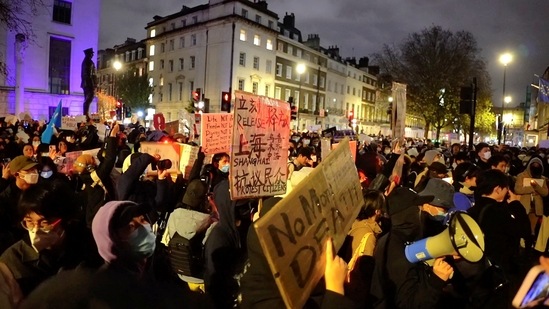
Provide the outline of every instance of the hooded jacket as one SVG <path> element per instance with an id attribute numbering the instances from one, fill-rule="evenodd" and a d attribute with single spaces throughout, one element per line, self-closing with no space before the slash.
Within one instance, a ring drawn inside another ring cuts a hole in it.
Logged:
<path id="1" fill-rule="evenodd" d="M 431 272 L 433 271 L 422 263 L 411 264 L 405 257 L 405 247 L 407 242 L 411 242 L 421 239 L 423 231 L 422 215 L 417 206 L 411 206 L 391 216 L 392 223 L 390 232 L 382 237 L 378 242 L 374 256 L 375 260 L 375 266 L 372 280 L 371 293 L 374 300 L 374 308 L 436 308 L 442 294 L 442 288 L 446 283 Z"/>
<path id="2" fill-rule="evenodd" d="M 543 197 L 547 196 L 549 193 L 547 182 L 547 178 L 545 176 L 541 176 L 544 174 L 544 169 L 542 161 L 539 157 L 532 157 L 528 163 L 526 169 L 521 173 L 517 175 L 515 187 L 515 192 L 521 196 L 520 201 L 527 213 L 534 212 L 537 216 L 541 216 L 543 213 Z M 524 178 L 530 178 L 543 179 L 543 185 L 534 187 L 535 186 L 524 186 Z M 541 167 L 541 175 L 532 175 L 531 166 L 534 162 L 538 163 Z M 534 209 L 531 209 L 533 200 Z"/>
<path id="3" fill-rule="evenodd" d="M 209 294 L 215 303 L 217 308 L 230 308 L 236 298 L 239 286 L 234 276 L 242 271 L 245 256 L 241 246 L 239 234 L 236 225 L 235 207 L 236 202 L 231 201 L 229 193 L 229 184 L 228 180 L 224 180 L 215 187 L 213 192 L 215 205 L 216 205 L 219 217 L 219 221 L 212 230 L 205 244 L 205 269 L 204 280 L 206 292 Z"/>

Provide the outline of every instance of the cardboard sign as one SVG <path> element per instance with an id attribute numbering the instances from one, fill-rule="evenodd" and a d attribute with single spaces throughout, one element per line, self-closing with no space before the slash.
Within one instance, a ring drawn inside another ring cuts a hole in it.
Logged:
<path id="1" fill-rule="evenodd" d="M 177 144 L 181 147 L 180 156 L 180 165 L 179 169 L 183 175 L 183 179 L 188 179 L 193 166 L 198 156 L 199 150 L 199 146 L 193 146 L 186 144 Z"/>
<path id="2" fill-rule="evenodd" d="M 353 162 L 356 162 L 357 143 L 356 141 L 355 141 L 349 141 L 349 146 L 353 160 Z M 337 144 L 332 144 L 332 150 L 336 148 L 340 143 L 335 143 Z"/>
<path id="3" fill-rule="evenodd" d="M 264 216 L 257 220 L 254 224 L 261 246 L 269 264 L 277 285 L 287 308 L 301 308 L 309 297 L 310 293 L 324 273 L 325 263 L 325 244 L 328 237 L 332 237 L 335 247 L 339 249 L 359 212 L 364 202 L 356 168 L 351 156 L 347 137 L 340 144 L 308 177 L 307 181 L 300 182 L 295 188 Z"/>
<path id="4" fill-rule="evenodd" d="M 180 157 L 181 149 L 180 144 L 176 143 L 147 142 L 142 142 L 140 152 L 149 154 L 153 156 L 157 154 L 159 155 L 161 160 L 165 159 L 169 159 L 171 161 L 172 165 L 171 169 L 168 170 L 169 173 L 175 173 L 179 171 L 180 161 Z M 152 166 L 150 164 L 147 168 L 147 172 L 152 170 Z"/>
<path id="5" fill-rule="evenodd" d="M 175 134 L 179 132 L 179 121 L 177 120 L 175 121 L 167 122 L 165 125 L 165 131 L 169 133 L 168 134 L 173 136 Z"/>
<path id="6" fill-rule="evenodd" d="M 230 180 L 231 184 L 231 199 L 236 199 L 277 195 L 286 193 L 288 152 L 289 142 L 290 106 L 287 102 L 240 91 L 235 91 L 235 109 L 231 156 Z"/>
<path id="7" fill-rule="evenodd" d="M 74 163 L 79 156 L 83 154 L 89 154 L 93 156 L 96 160 L 96 164 L 99 164 L 97 157 L 97 155 L 101 148 L 96 148 L 90 150 L 69 152 L 65 153 L 65 157 L 58 157 L 54 160 L 53 160 L 56 165 L 59 172 L 66 174 L 70 173 L 73 169 Z"/>
<path id="8" fill-rule="evenodd" d="M 205 154 L 228 153 L 230 152 L 231 140 L 234 121 L 234 115 L 231 113 L 206 113 L 202 115 L 201 128 L 201 142 L 202 150 Z"/>
<path id="9" fill-rule="evenodd" d="M 329 138 L 322 138 L 320 142 L 321 146 L 321 152 L 322 158 L 320 159 L 324 160 L 327 158 L 331 151 L 332 150 L 331 145 L 331 139 Z"/>
<path id="10" fill-rule="evenodd" d="M 153 124 L 155 129 L 160 130 L 165 130 L 166 125 L 165 118 L 162 113 L 158 113 L 153 115 Z"/>

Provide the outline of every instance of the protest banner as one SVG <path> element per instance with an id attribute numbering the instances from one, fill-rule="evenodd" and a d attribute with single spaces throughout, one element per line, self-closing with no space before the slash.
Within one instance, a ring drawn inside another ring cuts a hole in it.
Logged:
<path id="1" fill-rule="evenodd" d="M 82 115 L 83 116 L 63 116 L 61 119 L 61 129 L 68 130 L 74 130 L 78 129 L 78 125 L 83 122 L 86 122 L 86 116 Z"/>
<path id="2" fill-rule="evenodd" d="M 234 115 L 231 113 L 206 113 L 202 115 L 201 128 L 201 142 L 202 150 L 205 154 L 228 153 L 230 152 L 231 140 L 234 121 Z"/>
<path id="3" fill-rule="evenodd" d="M 539 143 L 539 148 L 549 149 L 549 140 L 540 140 Z"/>
<path id="4" fill-rule="evenodd" d="M 187 144 L 183 144 L 177 143 L 180 147 L 180 165 L 179 169 L 182 174 L 184 179 L 188 179 L 193 166 L 198 156 L 199 150 L 200 150 L 198 146 L 194 146 Z"/>
<path id="5" fill-rule="evenodd" d="M 321 146 L 321 152 L 322 158 L 320 159 L 324 160 L 327 158 L 331 151 L 332 150 L 331 145 L 331 139 L 329 138 L 322 138 L 320 142 Z"/>
<path id="6" fill-rule="evenodd" d="M 231 196 L 233 200 L 244 198 L 278 195 L 286 193 L 288 151 L 289 143 L 290 106 L 287 102 L 240 91 L 235 91 L 235 109 L 231 154 L 230 180 L 231 184 Z"/>
<path id="7" fill-rule="evenodd" d="M 334 151 L 308 176 L 306 181 L 302 181 L 285 197 L 265 215 L 257 220 L 254 224 L 263 252 L 266 257 L 279 290 L 287 308 L 301 308 L 324 273 L 325 263 L 325 245 L 328 237 L 332 237 L 336 252 L 341 246 L 364 202 L 356 168 L 351 155 L 346 137 Z"/>
<path id="8" fill-rule="evenodd" d="M 56 165 L 58 170 L 60 173 L 69 174 L 73 169 L 74 163 L 79 156 L 83 154 L 88 154 L 92 155 L 95 159 L 97 165 L 99 164 L 99 160 L 97 159 L 97 155 L 101 148 L 96 148 L 91 150 L 79 151 L 67 152 L 64 157 L 58 157 L 53 160 Z"/>
<path id="9" fill-rule="evenodd" d="M 168 134 L 172 136 L 175 134 L 179 132 L 179 120 L 174 121 L 168 122 L 165 125 L 165 131 L 169 133 Z"/>

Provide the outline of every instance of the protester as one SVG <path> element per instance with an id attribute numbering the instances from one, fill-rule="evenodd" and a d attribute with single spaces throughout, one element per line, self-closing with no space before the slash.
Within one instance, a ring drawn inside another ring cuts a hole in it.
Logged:
<path id="1" fill-rule="evenodd" d="M 454 170 L 452 174 L 453 176 L 453 185 L 455 190 L 454 199 L 453 199 L 455 207 L 454 210 L 466 211 L 474 205 L 474 191 L 476 187 L 476 181 L 478 174 L 480 171 L 478 167 L 472 163 L 465 162 L 467 163 L 460 163 Z"/>
<path id="2" fill-rule="evenodd" d="M 76 202 L 73 192 L 67 184 L 62 182 L 56 182 L 51 184 L 41 184 L 30 188 L 23 193 L 18 206 L 22 218 L 21 224 L 27 232 L 23 239 L 19 241 L 6 250 L 0 257 L 0 277 L 9 288 L 10 294 L 0 293 L 0 297 L 7 297 L 11 299 L 10 303 L 15 307 L 25 297 L 44 280 L 56 274 L 61 268 L 66 269 L 74 268 L 86 261 L 88 266 L 98 266 L 97 251 L 89 232 L 81 222 L 74 220 L 77 216 L 78 207 L 74 207 Z M 7 303 L 1 299 L 0 303 Z"/>
<path id="3" fill-rule="evenodd" d="M 536 235 L 535 231 L 538 220 L 543 216 L 543 197 L 547 196 L 549 192 L 547 181 L 548 179 L 543 176 L 544 170 L 542 160 L 538 157 L 532 157 L 528 163 L 525 170 L 517 176 L 515 187 L 515 192 L 521 196 L 520 200 L 526 211 L 530 220 L 532 237 L 535 238 Z"/>
<path id="4" fill-rule="evenodd" d="M 490 164 L 488 162 L 492 154 L 489 145 L 485 143 L 478 143 L 475 147 L 476 154 L 475 163 L 481 170 L 486 170 L 491 168 Z"/>

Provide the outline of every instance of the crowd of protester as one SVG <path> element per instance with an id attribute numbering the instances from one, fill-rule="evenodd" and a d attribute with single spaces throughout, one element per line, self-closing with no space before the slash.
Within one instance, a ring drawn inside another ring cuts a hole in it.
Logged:
<path id="1" fill-rule="evenodd" d="M 284 196 L 232 201 L 229 194 L 230 155 L 226 153 L 215 154 L 209 164 L 201 151 L 189 176 L 185 180 L 180 172 L 170 174 L 161 157 L 140 152 L 140 143 L 147 141 L 191 143 L 184 134 L 148 130 L 137 124 L 124 127 L 113 123 L 106 136 L 99 136 L 94 124 L 81 124 L 77 130 L 57 130 L 49 144 L 41 143 L 44 124 L 23 121 L 9 124 L 0 122 L 0 158 L 3 164 L 0 185 L 0 308 L 281 308 L 285 306 L 252 224 L 275 206 Z M 364 202 L 339 252 L 335 252 L 330 237 L 326 243 L 326 264 L 324 276 L 305 304 L 306 308 L 508 308 L 526 273 L 532 266 L 539 263 L 549 271 L 549 150 L 477 144 L 470 150 L 463 144 L 444 145 L 421 139 L 389 139 L 381 137 L 370 137 L 357 143 L 356 156 L 357 178 L 363 189 Z M 474 264 L 456 255 L 435 257 L 428 263 L 411 263 L 406 259 L 405 248 L 408 244 L 444 232 L 455 213 L 467 213 L 480 225 L 485 243 L 484 258 Z M 296 187 L 322 162 L 322 142 L 330 134 L 291 133 L 288 152 L 288 192 Z M 66 153 L 99 149 L 97 156 L 86 152 L 78 156 L 70 170 L 64 166 Z"/>

